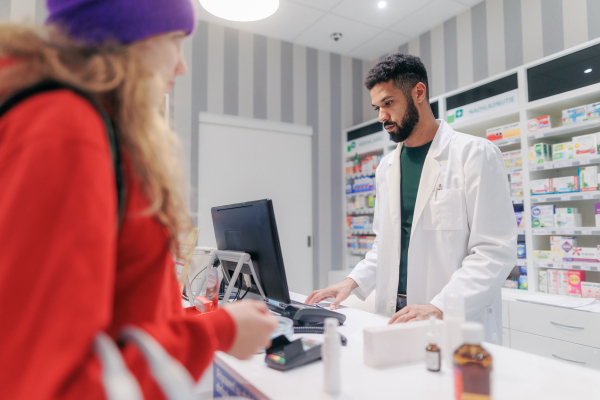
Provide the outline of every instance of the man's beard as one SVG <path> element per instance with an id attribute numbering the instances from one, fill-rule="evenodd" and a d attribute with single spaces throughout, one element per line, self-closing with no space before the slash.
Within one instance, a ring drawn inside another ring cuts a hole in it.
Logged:
<path id="1" fill-rule="evenodd" d="M 406 111 L 404 116 L 399 127 L 396 122 L 389 121 L 384 124 L 384 128 L 391 126 L 395 126 L 397 130 L 389 132 L 391 140 L 396 143 L 403 142 L 411 135 L 415 127 L 419 121 L 419 114 L 417 109 L 412 98 L 411 97 L 407 97 L 408 102 Z"/>

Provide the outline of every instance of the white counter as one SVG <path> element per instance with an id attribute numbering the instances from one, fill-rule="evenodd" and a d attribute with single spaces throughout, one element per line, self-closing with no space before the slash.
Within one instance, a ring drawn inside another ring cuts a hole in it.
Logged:
<path id="1" fill-rule="evenodd" d="M 427 372 L 424 363 L 378 369 L 363 365 L 363 339 L 362 332 L 365 327 L 387 324 L 388 319 L 380 316 L 354 309 L 345 308 L 338 310 L 348 317 L 340 332 L 348 338 L 348 345 L 342 348 L 342 394 L 336 399 L 389 399 L 393 398 L 449 400 L 453 399 L 453 376 L 447 368 L 438 373 Z M 491 344 L 483 345 L 494 357 L 493 388 L 493 400 L 548 399 L 600 399 L 600 372 L 594 370 L 552 360 Z M 301 399 L 330 399 L 322 391 L 322 383 L 323 364 L 319 361 L 284 373 L 268 368 L 264 361 L 264 355 L 257 355 L 247 361 L 241 361 L 221 352 L 215 356 L 215 371 L 221 369 L 238 383 L 243 386 L 258 399 L 286 400 Z M 294 300 L 301 301 L 305 296 L 291 294 Z M 302 335 L 321 340 L 322 335 Z M 215 384 L 219 384 L 219 377 L 215 374 Z"/>

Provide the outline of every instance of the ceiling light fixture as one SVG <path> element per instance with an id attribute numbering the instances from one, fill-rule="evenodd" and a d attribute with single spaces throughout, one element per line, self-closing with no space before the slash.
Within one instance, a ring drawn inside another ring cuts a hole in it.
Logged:
<path id="1" fill-rule="evenodd" d="M 592 68 L 589 68 L 585 70 L 584 73 L 587 73 L 585 74 L 592 72 Z"/>
<path id="2" fill-rule="evenodd" d="M 385 6 L 387 5 L 386 1 L 381 1 L 378 3 L 378 7 L 381 8 L 387 7 Z"/>
<path id="3" fill-rule="evenodd" d="M 251 1 L 245 0 L 200 0 L 200 3 L 205 10 L 214 15 L 220 18 L 233 21 L 243 21 L 241 22 L 255 21 L 267 18 L 276 12 L 279 6 L 279 0 L 255 0 Z"/>

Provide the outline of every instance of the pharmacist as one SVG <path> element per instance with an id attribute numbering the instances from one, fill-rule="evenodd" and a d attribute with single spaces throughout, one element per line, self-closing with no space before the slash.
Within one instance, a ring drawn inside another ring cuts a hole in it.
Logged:
<path id="1" fill-rule="evenodd" d="M 501 286 L 516 262 L 517 228 L 510 196 L 506 171 L 499 149 L 488 140 L 454 131 L 445 121 L 435 119 L 429 104 L 429 89 L 426 69 L 418 57 L 395 53 L 380 62 L 368 74 L 365 84 L 371 95 L 372 104 L 392 140 L 399 143 L 395 151 L 383 158 L 376 171 L 376 200 L 373 227 L 376 237 L 374 246 L 344 281 L 314 292 L 307 298 L 307 303 L 313 304 L 330 297 L 336 297 L 330 308 L 335 308 L 353 292 L 363 300 L 376 289 L 376 313 L 391 317 L 390 324 L 425 319 L 432 315 L 442 319 L 448 293 L 459 293 L 465 298 L 466 320 L 481 322 L 485 326 L 487 342 L 501 343 Z"/>

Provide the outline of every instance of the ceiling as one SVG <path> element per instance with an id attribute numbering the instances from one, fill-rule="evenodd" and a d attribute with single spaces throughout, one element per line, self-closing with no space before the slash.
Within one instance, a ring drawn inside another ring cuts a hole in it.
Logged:
<path id="1" fill-rule="evenodd" d="M 379 0 L 280 0 L 280 5 L 275 14 L 261 21 L 247 22 L 233 22 L 216 17 L 199 7 L 199 19 L 233 28 L 336 53 L 366 60 L 374 60 L 468 9 L 483 0 L 386 0 L 386 8 L 378 8 Z M 342 33 L 342 38 L 336 42 L 329 37 L 334 32 Z"/>

